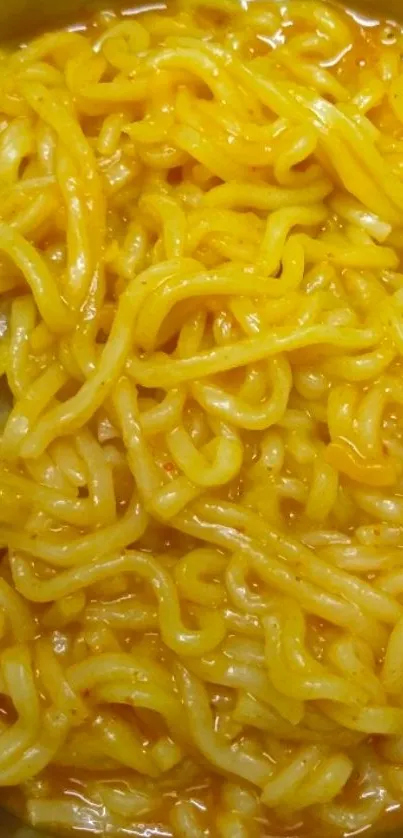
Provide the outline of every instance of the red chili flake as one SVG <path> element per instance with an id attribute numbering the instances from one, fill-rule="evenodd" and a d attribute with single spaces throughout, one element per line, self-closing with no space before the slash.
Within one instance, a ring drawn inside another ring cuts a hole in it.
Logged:
<path id="1" fill-rule="evenodd" d="M 174 470 L 175 472 L 175 467 L 174 463 L 170 462 L 166 462 L 164 465 L 164 470 L 168 473 L 172 473 Z"/>

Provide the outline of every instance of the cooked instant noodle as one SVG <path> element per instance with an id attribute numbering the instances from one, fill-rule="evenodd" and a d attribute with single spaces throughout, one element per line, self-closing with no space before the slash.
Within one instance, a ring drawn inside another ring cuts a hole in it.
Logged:
<path id="1" fill-rule="evenodd" d="M 87 830 L 95 835 L 233 838 L 340 836 L 402 823 L 403 765 L 403 35 L 396 25 L 371 22 L 314 0 L 239 3 L 234 0 L 179 0 L 140 12 L 104 13 L 84 26 L 45 34 L 0 57 L 0 316 L 1 416 L 0 465 L 0 784 L 3 804 L 45 830 Z"/>

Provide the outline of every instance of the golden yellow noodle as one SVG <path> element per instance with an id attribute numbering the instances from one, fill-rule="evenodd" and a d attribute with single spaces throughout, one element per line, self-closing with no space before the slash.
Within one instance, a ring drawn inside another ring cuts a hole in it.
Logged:
<path id="1" fill-rule="evenodd" d="M 0 547 L 0 800 L 32 824 L 51 830 L 89 830 L 91 834 L 231 838 L 343 835 L 403 822 L 403 430 L 403 34 L 395 24 L 371 23 L 316 0 L 238 2 L 234 0 L 174 0 L 138 13 L 102 13 L 80 29 L 48 33 L 0 56 Z"/>

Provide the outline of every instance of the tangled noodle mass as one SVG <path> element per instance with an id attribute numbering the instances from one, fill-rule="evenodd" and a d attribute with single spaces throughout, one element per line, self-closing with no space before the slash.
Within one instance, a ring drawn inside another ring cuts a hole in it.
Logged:
<path id="1" fill-rule="evenodd" d="M 34 825 L 50 829 L 89 829 L 95 834 L 230 838 L 343 835 L 396 822 L 403 799 L 403 422 L 403 37 L 397 25 L 365 26 L 358 18 L 315 0 L 241 3 L 231 0 L 180 0 L 140 14 L 102 13 L 86 26 L 43 34 L 18 49 L 0 54 L 0 363 L 1 383 L 0 502 L 0 783 L 3 803 Z"/>

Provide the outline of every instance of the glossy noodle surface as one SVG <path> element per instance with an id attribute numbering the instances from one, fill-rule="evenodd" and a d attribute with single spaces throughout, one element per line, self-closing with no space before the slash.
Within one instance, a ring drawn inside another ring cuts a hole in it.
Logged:
<path id="1" fill-rule="evenodd" d="M 45 831 L 75 829 L 102 835 L 234 838 L 340 836 L 399 823 L 403 785 L 403 36 L 395 24 L 369 21 L 313 1 L 237 3 L 233 0 L 184 0 L 135 14 L 105 12 L 87 24 L 45 34 L 0 57 L 0 548 L 0 782 L 2 802 Z"/>

